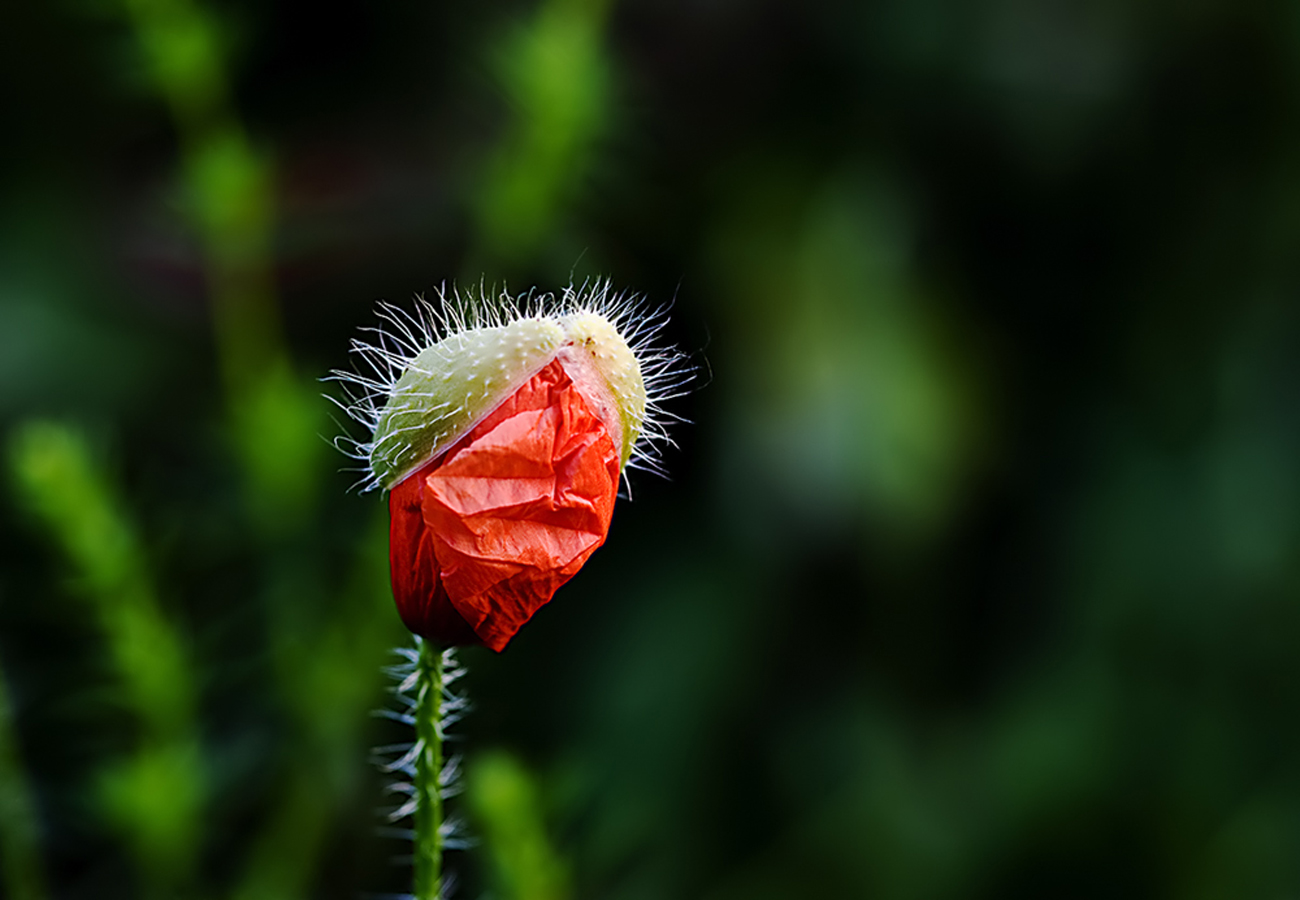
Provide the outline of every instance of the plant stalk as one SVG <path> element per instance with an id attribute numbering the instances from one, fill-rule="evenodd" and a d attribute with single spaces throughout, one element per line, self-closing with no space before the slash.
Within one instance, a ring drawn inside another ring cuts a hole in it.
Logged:
<path id="1" fill-rule="evenodd" d="M 443 654 L 433 641 L 426 639 L 420 642 L 419 675 L 416 696 L 415 722 L 417 742 L 420 748 L 416 762 L 415 787 L 419 801 L 415 812 L 414 861 L 414 900 L 439 900 L 442 879 L 443 826 L 443 801 L 439 779 L 443 766 L 442 740 Z"/>

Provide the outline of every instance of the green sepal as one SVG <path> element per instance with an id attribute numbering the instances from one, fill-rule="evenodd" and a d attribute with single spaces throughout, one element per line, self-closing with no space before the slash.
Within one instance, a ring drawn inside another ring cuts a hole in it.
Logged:
<path id="1" fill-rule="evenodd" d="M 381 487 L 389 490 L 414 471 L 434 459 L 477 424 L 555 356 L 566 340 L 565 330 L 557 320 L 547 317 L 519 319 L 506 325 L 476 328 L 452 335 L 419 352 L 399 378 L 375 428 L 370 455 L 371 467 Z"/>

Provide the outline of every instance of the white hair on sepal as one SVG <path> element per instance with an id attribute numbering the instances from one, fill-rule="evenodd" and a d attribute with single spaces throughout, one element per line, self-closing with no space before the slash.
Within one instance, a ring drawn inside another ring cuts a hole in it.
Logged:
<path id="1" fill-rule="evenodd" d="M 668 448 L 677 446 L 667 430 L 672 423 L 688 424 L 687 420 L 667 409 L 664 404 L 689 393 L 698 371 L 687 354 L 666 343 L 663 334 L 669 321 L 672 303 L 652 305 L 639 293 L 614 291 L 611 278 L 598 278 L 585 281 L 579 286 L 569 285 L 562 293 L 563 313 L 593 312 L 609 320 L 629 347 L 637 362 L 645 392 L 645 408 L 639 424 L 639 432 L 623 471 L 623 496 L 632 497 L 628 470 L 644 471 L 662 477 L 668 475 L 663 463 L 663 453 Z"/>
<path id="2" fill-rule="evenodd" d="M 558 296 L 533 290 L 514 296 L 505 291 L 437 289 L 435 301 L 417 295 L 412 310 L 381 301 L 376 307 L 377 325 L 361 329 L 365 337 L 351 340 L 354 368 L 333 370 L 326 379 L 340 383 L 343 399 L 329 398 L 368 432 L 364 440 L 342 435 L 332 442 L 339 451 L 363 464 L 360 489 L 390 488 L 458 440 L 524 382 L 582 336 L 617 403 L 623 438 L 621 453 L 624 493 L 630 496 L 627 468 L 663 474 L 662 450 L 673 445 L 668 425 L 685 420 L 667 410 L 663 404 L 688 392 L 698 372 L 685 355 L 662 341 L 670 306 L 651 307 L 639 294 L 614 291 L 611 280 L 604 278 L 567 286 Z"/>
<path id="3" fill-rule="evenodd" d="M 493 307 L 443 285 L 436 290 L 437 302 L 431 302 L 422 295 L 416 295 L 412 310 L 381 300 L 374 309 L 378 324 L 359 329 L 368 338 L 352 338 L 349 348 L 354 357 L 353 369 L 333 369 L 324 380 L 338 382 L 343 396 L 342 401 L 328 394 L 327 398 L 366 430 L 366 438 L 358 439 L 346 434 L 336 437 L 332 443 L 343 454 L 364 464 L 359 470 L 363 476 L 354 486 L 365 492 L 384 486 L 371 464 L 376 447 L 375 433 L 402 375 L 411 369 L 419 355 L 445 341 L 454 340 L 467 330 L 481 325 L 484 311 Z M 503 294 L 500 300 L 509 301 L 508 295 Z"/>

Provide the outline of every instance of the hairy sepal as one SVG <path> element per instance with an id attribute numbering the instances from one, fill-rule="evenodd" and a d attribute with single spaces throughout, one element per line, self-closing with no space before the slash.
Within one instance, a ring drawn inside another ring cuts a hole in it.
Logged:
<path id="1" fill-rule="evenodd" d="M 612 323 L 598 312 L 584 311 L 560 317 L 532 315 L 503 325 L 469 328 L 451 335 L 418 352 L 397 380 L 375 426 L 369 461 L 377 482 L 389 490 L 452 446 L 551 361 L 558 359 L 606 428 L 620 452 L 620 470 L 628 463 L 645 421 L 646 391 L 637 357 Z"/>
<path id="2" fill-rule="evenodd" d="M 584 311 L 565 317 L 564 322 L 568 342 L 559 355 L 570 377 L 599 417 L 604 421 L 620 451 L 620 470 L 626 466 L 644 427 L 647 397 L 641 369 L 635 354 L 610 320 L 598 312 Z"/>

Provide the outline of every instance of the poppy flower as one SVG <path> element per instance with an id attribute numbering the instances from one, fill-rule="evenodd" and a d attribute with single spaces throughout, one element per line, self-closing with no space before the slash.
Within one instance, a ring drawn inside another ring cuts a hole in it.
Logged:
<path id="1" fill-rule="evenodd" d="M 391 583 L 400 616 L 410 630 L 446 646 L 480 643 L 498 652 L 606 540 L 623 471 L 628 465 L 657 469 L 656 447 L 666 441 L 659 402 L 688 379 L 679 354 L 653 347 L 664 314 L 645 314 L 632 299 L 611 295 L 608 281 L 586 290 L 567 289 L 561 297 L 484 300 L 441 295 L 437 306 L 421 301 L 415 315 L 383 305 L 377 343 L 354 341 L 353 348 L 376 374 L 336 371 L 333 376 L 355 391 L 344 409 L 371 428 L 371 439 L 349 447 L 367 466 L 366 486 L 389 489 Z"/>

